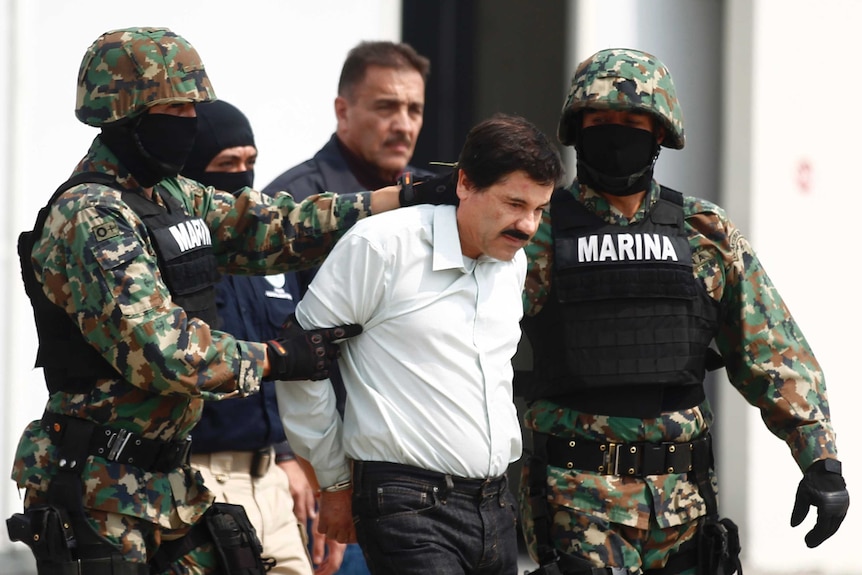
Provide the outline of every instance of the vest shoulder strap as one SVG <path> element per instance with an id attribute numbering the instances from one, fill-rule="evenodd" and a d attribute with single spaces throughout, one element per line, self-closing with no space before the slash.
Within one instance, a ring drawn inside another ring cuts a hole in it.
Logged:
<path id="1" fill-rule="evenodd" d="M 677 191 L 663 185 L 660 185 L 660 198 L 671 202 L 680 206 L 684 205 L 683 204 L 683 194 Z"/>
<path id="2" fill-rule="evenodd" d="M 36 236 L 40 235 L 45 222 L 53 204 L 64 192 L 78 185 L 85 183 L 96 183 L 106 185 L 117 189 L 121 189 L 114 176 L 100 172 L 83 172 L 73 176 L 58 187 L 44 207 L 40 209 L 36 222 L 32 231 Z"/>

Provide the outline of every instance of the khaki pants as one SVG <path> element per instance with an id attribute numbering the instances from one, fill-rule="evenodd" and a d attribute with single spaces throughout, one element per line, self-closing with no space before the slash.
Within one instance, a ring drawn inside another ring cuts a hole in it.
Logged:
<path id="1" fill-rule="evenodd" d="M 254 452 L 219 452 L 208 454 L 192 454 L 191 465 L 202 474 L 206 487 L 215 495 L 216 501 L 242 505 L 255 528 L 263 546 L 263 557 L 273 557 L 277 564 L 268 575 L 312 575 L 311 562 L 307 551 L 305 526 L 298 523 L 293 511 L 293 502 L 286 473 L 274 463 L 274 453 L 270 459 L 271 463 L 263 477 L 252 478 L 250 472 Z"/>

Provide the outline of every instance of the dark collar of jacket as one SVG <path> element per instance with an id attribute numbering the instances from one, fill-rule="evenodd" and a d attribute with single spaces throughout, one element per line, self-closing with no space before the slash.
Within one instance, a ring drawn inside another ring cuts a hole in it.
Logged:
<path id="1" fill-rule="evenodd" d="M 323 192 L 350 193 L 366 191 L 351 171 L 346 160 L 339 147 L 336 134 L 334 132 L 327 143 L 310 159 L 288 170 L 279 176 L 263 189 L 264 193 L 271 194 L 281 190 L 285 190 L 291 193 L 296 200 L 300 201 L 310 195 Z M 431 172 L 408 165 L 406 169 L 421 177 L 432 175 Z"/>

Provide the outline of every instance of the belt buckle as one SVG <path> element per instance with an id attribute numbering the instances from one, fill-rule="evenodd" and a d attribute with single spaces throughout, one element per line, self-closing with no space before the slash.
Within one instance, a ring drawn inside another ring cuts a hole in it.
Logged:
<path id="1" fill-rule="evenodd" d="M 105 456 L 105 458 L 111 461 L 117 461 L 133 434 L 125 429 L 121 429 L 112 435 L 107 444 L 108 452 Z"/>
<path id="2" fill-rule="evenodd" d="M 644 469 L 645 455 L 644 443 L 636 442 L 638 443 L 629 443 L 621 444 L 617 449 L 617 459 L 616 466 L 618 468 L 623 454 L 627 457 L 623 464 L 632 466 L 624 469 L 626 473 L 621 476 L 630 477 L 642 477 L 642 473 Z M 620 475 L 619 470 L 617 468 L 617 475 Z M 625 450 L 620 448 L 625 446 Z"/>
<path id="3" fill-rule="evenodd" d="M 604 466 L 607 474 L 612 475 L 618 475 L 619 459 L 618 444 L 614 442 L 608 442 L 606 451 L 605 452 L 605 457 Z"/>

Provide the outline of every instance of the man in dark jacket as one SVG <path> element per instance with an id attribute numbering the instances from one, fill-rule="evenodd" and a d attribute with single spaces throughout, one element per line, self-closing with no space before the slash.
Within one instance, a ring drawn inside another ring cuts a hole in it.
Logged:
<path id="1" fill-rule="evenodd" d="M 334 105 L 337 122 L 336 131 L 325 145 L 310 159 L 284 172 L 263 190 L 267 193 L 288 189 L 296 199 L 330 190 L 369 190 L 393 184 L 404 170 L 416 171 L 408 167 L 423 121 L 425 82 L 430 69 L 430 62 L 407 44 L 379 41 L 361 43 L 350 51 L 342 69 Z"/>
<path id="2" fill-rule="evenodd" d="M 297 200 L 333 189 L 343 192 L 369 190 L 393 184 L 404 171 L 410 171 L 419 176 L 431 175 L 409 165 L 423 121 L 425 82 L 430 69 L 430 62 L 407 44 L 384 41 L 361 42 L 350 51 L 343 65 L 334 106 L 337 120 L 336 131 L 329 140 L 312 158 L 293 167 L 279 176 L 263 190 L 266 194 L 288 189 Z M 346 553 L 340 575 L 360 575 L 367 572 L 357 544 L 350 544 Z M 332 372 L 331 377 L 336 393 L 339 411 L 343 413 L 345 397 L 340 374 Z M 298 277 L 303 293 L 315 272 L 316 268 L 293 275 Z"/>

